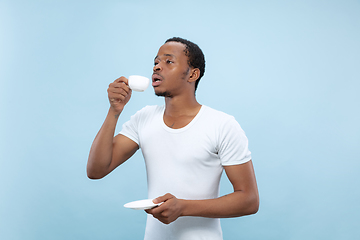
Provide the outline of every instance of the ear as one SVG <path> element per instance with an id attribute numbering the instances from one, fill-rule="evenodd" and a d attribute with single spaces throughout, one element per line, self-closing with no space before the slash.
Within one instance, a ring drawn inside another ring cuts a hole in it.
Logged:
<path id="1" fill-rule="evenodd" d="M 188 81 L 188 82 L 192 83 L 190 82 L 195 82 L 200 76 L 200 70 L 197 68 L 193 68 L 195 69 L 191 69 L 190 75 Z"/>

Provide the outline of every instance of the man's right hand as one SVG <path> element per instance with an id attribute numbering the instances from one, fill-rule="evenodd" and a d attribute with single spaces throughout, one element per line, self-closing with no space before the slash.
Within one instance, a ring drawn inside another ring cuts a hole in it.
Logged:
<path id="1" fill-rule="evenodd" d="M 130 99 L 131 98 L 132 90 L 129 88 L 128 83 L 128 79 L 122 76 L 109 85 L 108 90 L 108 96 L 111 107 L 116 113 L 121 113 L 124 107 Z"/>
<path id="2" fill-rule="evenodd" d="M 94 140 L 90 150 L 87 167 L 87 174 L 90 179 L 100 179 L 108 174 L 132 156 L 136 152 L 139 147 L 138 144 L 123 135 L 119 134 L 114 137 L 114 134 L 118 118 L 124 107 L 130 99 L 132 91 L 128 86 L 128 79 L 124 77 L 120 77 L 110 84 L 108 90 L 108 97 L 111 105 L 109 111 L 105 120 Z"/>

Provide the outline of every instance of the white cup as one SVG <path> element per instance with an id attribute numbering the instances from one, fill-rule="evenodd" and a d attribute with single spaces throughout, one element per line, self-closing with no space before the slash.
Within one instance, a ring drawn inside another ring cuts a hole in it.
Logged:
<path id="1" fill-rule="evenodd" d="M 146 90 L 149 85 L 150 81 L 148 78 L 142 76 L 136 75 L 130 75 L 128 79 L 128 84 L 130 88 L 131 89 L 135 91 L 142 92 Z"/>

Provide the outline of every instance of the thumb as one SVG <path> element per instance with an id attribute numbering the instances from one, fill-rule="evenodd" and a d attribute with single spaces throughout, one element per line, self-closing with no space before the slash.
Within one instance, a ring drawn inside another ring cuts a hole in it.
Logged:
<path id="1" fill-rule="evenodd" d="M 164 195 L 156 198 L 154 200 L 153 198 L 153 203 L 157 204 L 163 202 L 165 202 L 170 199 L 174 197 L 174 196 L 169 193 L 168 193 Z"/>
<path id="2" fill-rule="evenodd" d="M 124 82 L 127 86 L 128 84 L 128 78 L 127 78 L 123 76 L 121 76 L 121 77 L 115 80 L 115 82 L 122 83 L 120 82 Z"/>

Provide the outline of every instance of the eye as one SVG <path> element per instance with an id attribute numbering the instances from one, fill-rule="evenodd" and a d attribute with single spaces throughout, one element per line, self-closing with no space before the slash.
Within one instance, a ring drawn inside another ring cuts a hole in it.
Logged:
<path id="1" fill-rule="evenodd" d="M 173 63 L 173 61 L 169 60 L 165 61 L 169 64 Z"/>

